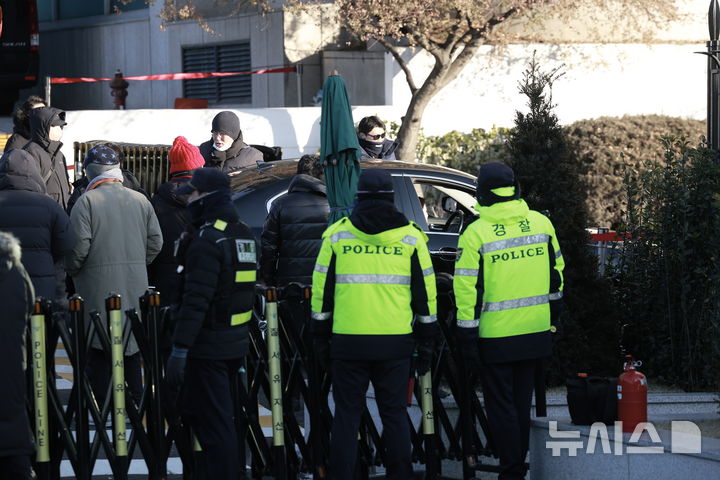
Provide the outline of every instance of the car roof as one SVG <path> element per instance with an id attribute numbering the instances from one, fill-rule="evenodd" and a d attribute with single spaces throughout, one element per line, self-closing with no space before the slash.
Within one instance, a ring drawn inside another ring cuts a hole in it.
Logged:
<path id="1" fill-rule="evenodd" d="M 232 191 L 236 193 L 256 189 L 276 181 L 289 178 L 296 174 L 298 159 L 290 159 L 263 163 L 258 166 L 240 170 L 230 174 L 231 186 Z M 414 163 L 391 160 L 369 159 L 362 159 L 360 163 L 362 168 L 381 168 L 398 171 L 402 173 L 436 173 L 463 177 L 474 181 L 475 177 L 465 172 L 432 164 Z"/>

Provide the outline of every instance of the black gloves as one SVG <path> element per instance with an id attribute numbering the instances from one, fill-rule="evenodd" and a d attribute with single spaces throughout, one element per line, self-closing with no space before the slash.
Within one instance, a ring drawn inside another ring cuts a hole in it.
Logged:
<path id="1" fill-rule="evenodd" d="M 562 325 L 560 319 L 562 313 L 564 309 L 564 302 L 562 298 L 556 300 L 552 300 L 549 302 L 550 308 L 551 332 L 557 337 L 562 336 Z"/>
<path id="2" fill-rule="evenodd" d="M 478 328 L 464 328 L 458 327 L 456 330 L 456 337 L 458 348 L 466 369 L 467 373 L 474 373 L 480 370 L 482 365 L 479 348 L 478 339 Z"/>
<path id="3" fill-rule="evenodd" d="M 187 358 L 188 349 L 174 346 L 168 359 L 165 371 L 165 375 L 166 381 L 171 388 L 176 390 L 180 388 L 184 380 L 185 369 Z"/>
<path id="4" fill-rule="evenodd" d="M 321 368 L 326 371 L 329 371 L 330 365 L 330 341 L 332 333 L 332 320 L 319 320 L 313 319 L 310 325 L 310 333 L 312 338 L 313 352 Z"/>
<path id="5" fill-rule="evenodd" d="M 418 377 L 420 377 L 427 373 L 430 369 L 433 357 L 434 349 L 434 341 L 430 340 L 426 340 L 417 344 L 417 355 L 415 359 L 415 370 Z"/>

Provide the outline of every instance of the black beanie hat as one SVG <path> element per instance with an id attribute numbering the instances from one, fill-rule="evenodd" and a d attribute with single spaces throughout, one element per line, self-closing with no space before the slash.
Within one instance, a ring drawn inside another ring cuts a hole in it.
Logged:
<path id="1" fill-rule="evenodd" d="M 500 202 L 504 202 L 520 198 L 520 187 L 512 169 L 503 163 L 497 162 L 491 162 L 481 166 L 478 173 L 476 196 L 481 206 L 489 206 Z M 514 187 L 514 192 L 510 195 L 499 195 L 493 192 L 493 190 L 505 187 Z"/>
<path id="2" fill-rule="evenodd" d="M 386 170 L 375 168 L 362 170 L 358 183 L 357 191 L 358 201 L 369 199 L 377 199 L 386 200 L 391 202 L 395 199 L 391 174 Z"/>
<path id="3" fill-rule="evenodd" d="M 220 132 L 228 135 L 235 140 L 239 137 L 241 132 L 239 119 L 236 114 L 230 111 L 222 111 L 215 116 L 212 122 L 212 132 Z"/>

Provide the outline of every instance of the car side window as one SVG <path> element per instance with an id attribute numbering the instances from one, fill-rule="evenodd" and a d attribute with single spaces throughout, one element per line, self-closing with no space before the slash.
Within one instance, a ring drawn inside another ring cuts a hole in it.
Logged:
<path id="1" fill-rule="evenodd" d="M 450 183 L 437 180 L 420 178 L 413 178 L 412 183 L 423 213 L 427 226 L 427 231 L 436 232 L 458 233 L 478 215 L 474 207 L 476 200 L 472 193 Z"/>

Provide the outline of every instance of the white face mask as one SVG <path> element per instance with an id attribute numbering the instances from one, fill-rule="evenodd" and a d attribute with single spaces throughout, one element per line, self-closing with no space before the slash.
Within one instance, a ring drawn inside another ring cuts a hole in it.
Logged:
<path id="1" fill-rule="evenodd" d="M 227 143 L 222 146 L 218 146 L 218 145 L 214 143 L 213 146 L 213 147 L 215 150 L 223 152 L 229 149 L 232 145 L 232 143 Z"/>

